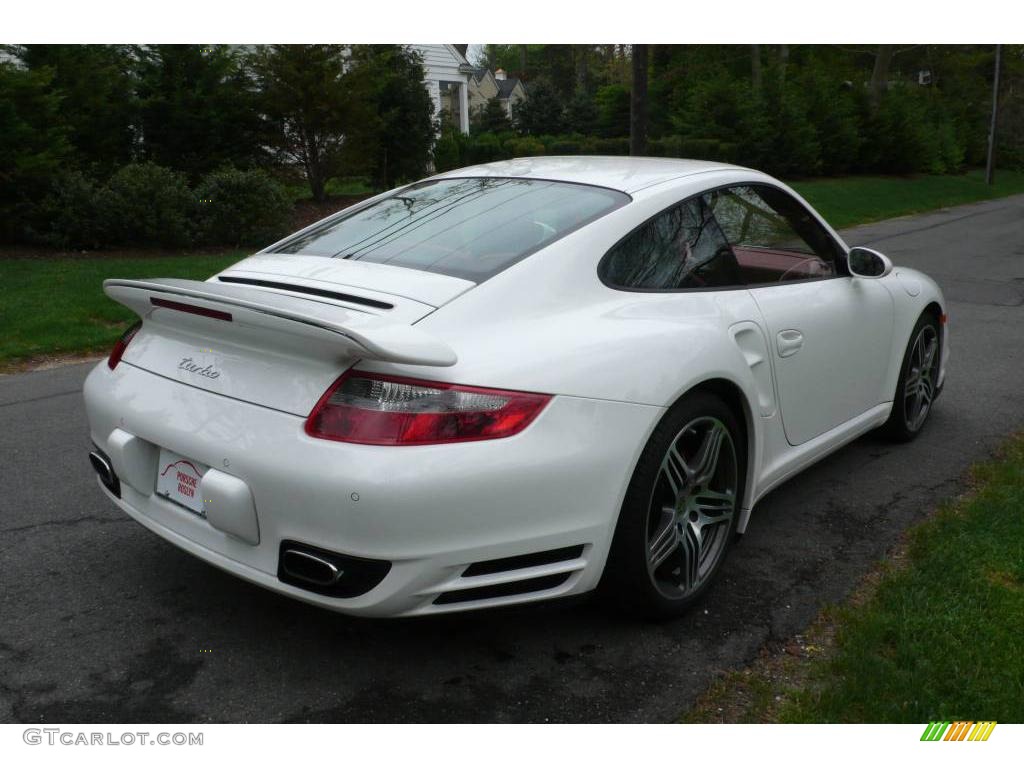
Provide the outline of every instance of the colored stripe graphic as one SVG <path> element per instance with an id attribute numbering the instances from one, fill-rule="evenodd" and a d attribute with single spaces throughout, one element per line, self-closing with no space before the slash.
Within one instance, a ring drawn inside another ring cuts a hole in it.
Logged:
<path id="1" fill-rule="evenodd" d="M 996 721 L 933 721 L 927 725 L 920 739 L 922 741 L 987 741 L 997 723 Z"/>

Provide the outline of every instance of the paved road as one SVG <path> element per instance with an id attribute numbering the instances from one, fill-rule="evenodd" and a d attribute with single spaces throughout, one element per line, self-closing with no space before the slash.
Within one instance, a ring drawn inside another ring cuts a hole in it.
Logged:
<path id="1" fill-rule="evenodd" d="M 1024 202 L 1024 196 L 859 228 L 848 233 L 849 242 L 878 247 L 900 264 L 924 268 L 938 279 L 951 302 L 952 367 L 947 389 L 920 441 L 895 448 L 869 435 L 772 493 L 757 507 L 751 526 L 704 603 L 684 619 L 654 626 L 606 616 L 586 600 L 431 619 L 383 622 L 349 619 L 286 600 L 205 566 L 128 520 L 99 494 L 85 459 L 86 427 L 79 390 L 88 365 L 0 378 L 0 691 L 0 720 L 31 721 L 658 721 L 676 718 L 720 671 L 740 667 L 765 646 L 781 642 L 804 628 L 825 603 L 842 599 L 868 567 L 938 500 L 958 493 L 967 464 L 988 454 L 1010 430 L 1024 428 Z"/>

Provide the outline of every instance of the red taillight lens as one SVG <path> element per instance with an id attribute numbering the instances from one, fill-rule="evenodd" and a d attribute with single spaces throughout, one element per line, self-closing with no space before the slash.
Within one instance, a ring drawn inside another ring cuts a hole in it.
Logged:
<path id="1" fill-rule="evenodd" d="M 516 434 L 529 425 L 551 399 L 549 395 L 472 387 L 350 371 L 342 376 L 322 397 L 306 421 L 306 433 L 314 437 L 345 442 L 379 445 L 421 445 L 502 438 Z"/>
<path id="2" fill-rule="evenodd" d="M 141 321 L 134 324 L 125 331 L 115 344 L 108 358 L 108 366 L 111 370 L 115 369 L 122 357 L 128 345 L 141 327 Z"/>

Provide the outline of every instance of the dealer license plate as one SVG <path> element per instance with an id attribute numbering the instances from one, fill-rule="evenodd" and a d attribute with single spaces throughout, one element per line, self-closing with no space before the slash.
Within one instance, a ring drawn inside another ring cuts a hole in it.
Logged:
<path id="1" fill-rule="evenodd" d="M 177 454 L 166 449 L 161 449 L 160 453 L 156 493 L 188 509 L 198 515 L 205 517 L 204 506 L 199 487 L 200 481 L 208 467 L 200 463 Z"/>

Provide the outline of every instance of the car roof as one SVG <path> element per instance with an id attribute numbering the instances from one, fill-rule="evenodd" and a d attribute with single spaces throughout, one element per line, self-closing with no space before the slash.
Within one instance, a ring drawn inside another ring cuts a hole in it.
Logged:
<path id="1" fill-rule="evenodd" d="M 490 177 L 512 177 L 540 179 L 601 186 L 631 193 L 659 183 L 696 174 L 715 171 L 748 170 L 722 162 L 670 158 L 603 156 L 545 156 L 521 158 L 466 167 L 439 174 L 431 178 Z"/>

